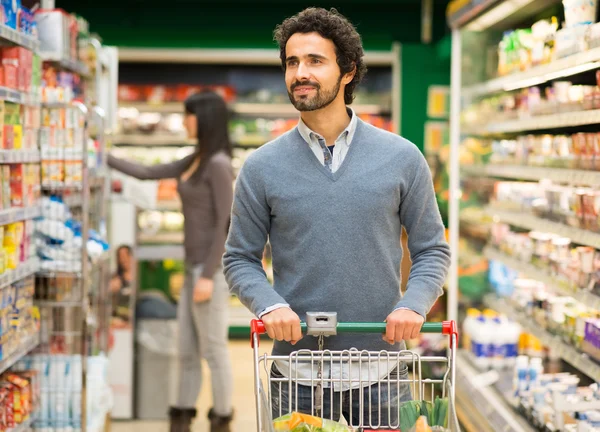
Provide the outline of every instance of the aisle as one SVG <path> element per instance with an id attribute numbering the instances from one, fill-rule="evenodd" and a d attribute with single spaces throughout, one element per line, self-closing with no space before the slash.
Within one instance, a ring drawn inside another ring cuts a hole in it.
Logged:
<path id="1" fill-rule="evenodd" d="M 230 342 L 230 347 L 234 368 L 234 400 L 235 418 L 233 432 L 246 432 L 255 430 L 256 426 L 253 386 L 253 372 L 252 351 L 247 340 L 239 340 Z M 112 432 L 168 432 L 168 426 L 166 422 L 131 422 L 113 421 Z M 206 419 L 206 414 L 210 405 L 210 379 L 207 366 L 204 370 L 204 379 L 202 392 L 198 407 L 199 415 L 194 427 L 193 432 L 203 432 L 208 431 L 208 423 Z M 261 346 L 266 350 L 270 350 L 270 346 L 263 342 Z"/>

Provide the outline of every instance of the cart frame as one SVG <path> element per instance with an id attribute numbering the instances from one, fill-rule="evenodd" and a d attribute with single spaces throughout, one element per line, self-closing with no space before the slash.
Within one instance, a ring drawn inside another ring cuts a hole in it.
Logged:
<path id="1" fill-rule="evenodd" d="M 442 397 L 448 397 L 448 428 L 453 432 L 460 432 L 455 407 L 456 354 L 458 339 L 457 325 L 453 320 L 439 323 L 424 323 L 420 333 L 437 333 L 449 336 L 448 356 L 422 356 L 410 350 L 396 351 L 362 351 L 354 350 L 332 351 L 323 349 L 323 337 L 341 333 L 363 333 L 384 334 L 386 323 L 338 323 L 334 313 L 308 313 L 306 323 L 301 323 L 302 333 L 318 337 L 320 349 L 316 351 L 306 350 L 295 351 L 288 356 L 277 356 L 259 353 L 260 335 L 266 334 L 266 328 L 261 320 L 251 320 L 251 344 L 254 356 L 254 375 L 257 428 L 259 432 L 274 432 L 272 418 L 272 389 L 274 384 L 281 396 L 283 388 L 287 385 L 288 407 L 279 402 L 279 415 L 293 411 L 292 406 L 298 407 L 298 390 L 311 388 L 311 415 L 323 416 L 326 398 L 330 400 L 328 419 L 338 421 L 331 417 L 335 411 L 334 396 L 342 412 L 342 399 L 337 392 L 377 387 L 378 398 L 391 397 L 395 384 L 398 397 L 401 384 L 409 384 L 412 393 L 416 400 L 424 400 L 426 392 L 431 388 L 431 403 L 435 397 L 436 386 L 441 389 Z M 363 396 L 359 401 L 359 424 L 353 424 L 353 418 L 348 419 L 349 425 L 357 430 L 400 430 L 400 416 L 394 417 L 390 409 L 382 411 L 380 399 L 373 404 L 370 391 L 368 396 Z M 372 377 L 373 367 L 364 372 L 364 367 L 379 363 L 377 370 L 390 371 L 404 364 L 412 364 L 413 377 L 401 378 L 399 374 L 394 377 L 385 373 Z M 422 374 L 423 363 L 433 363 L 446 366 L 443 377 L 436 379 L 423 379 Z M 324 367 L 348 368 L 348 372 L 344 378 L 324 378 L 321 373 Z M 270 366 L 276 362 L 283 377 L 271 377 Z M 310 376 L 301 376 L 298 372 L 299 365 L 304 365 L 304 372 L 310 367 Z M 350 367 L 358 367 L 358 379 L 350 374 Z M 267 389 L 265 393 L 261 372 L 266 375 Z M 352 391 L 348 391 L 350 402 L 350 415 L 352 418 Z M 333 388 L 325 398 L 323 388 Z M 372 412 L 377 413 L 374 421 Z M 380 369 L 382 364 L 388 369 Z"/>

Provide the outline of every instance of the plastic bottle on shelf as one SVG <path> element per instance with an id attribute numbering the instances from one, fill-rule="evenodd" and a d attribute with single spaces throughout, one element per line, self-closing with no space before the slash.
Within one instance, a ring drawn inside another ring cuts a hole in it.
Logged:
<path id="1" fill-rule="evenodd" d="M 494 349 L 493 345 L 494 339 L 494 331 L 496 326 L 493 322 L 493 320 L 496 316 L 495 312 L 487 309 L 478 319 L 473 332 L 471 341 L 473 354 L 475 355 L 475 362 L 478 367 L 482 369 L 488 369 L 491 365 L 494 354 Z"/>
<path id="2" fill-rule="evenodd" d="M 521 355 L 516 358 L 515 373 L 513 383 L 513 388 L 516 396 L 519 396 L 522 392 L 526 391 L 528 386 L 529 364 L 529 357 Z"/>
<path id="3" fill-rule="evenodd" d="M 539 378 L 543 371 L 544 370 L 542 362 L 542 358 L 538 357 L 533 357 L 535 358 L 531 358 L 529 365 L 529 370 L 528 374 L 529 382 L 529 389 L 535 388 L 539 382 Z"/>
<path id="4" fill-rule="evenodd" d="M 514 367 L 519 351 L 519 342 L 521 337 L 522 331 L 521 326 L 516 322 L 507 319 L 505 334 L 506 334 L 505 345 L 504 351 L 505 357 L 504 365 L 508 368 Z"/>
<path id="5" fill-rule="evenodd" d="M 467 316 L 463 322 L 463 326 L 461 338 L 462 340 L 464 349 L 472 352 L 471 339 L 474 329 L 478 325 L 477 320 L 481 316 L 481 312 L 474 308 L 469 308 L 467 311 Z"/>
<path id="6" fill-rule="evenodd" d="M 492 333 L 493 336 L 492 341 L 492 351 L 493 349 L 490 367 L 498 370 L 503 369 L 505 365 L 506 351 L 506 347 L 508 342 L 507 323 L 507 318 L 497 316 L 490 319 L 491 327 L 489 328 L 493 328 Z"/>

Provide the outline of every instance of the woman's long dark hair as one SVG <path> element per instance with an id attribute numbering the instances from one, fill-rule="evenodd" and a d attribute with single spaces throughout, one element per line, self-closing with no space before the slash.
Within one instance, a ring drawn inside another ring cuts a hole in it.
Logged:
<path id="1" fill-rule="evenodd" d="M 196 116 L 197 128 L 197 140 L 196 154 L 200 157 L 201 163 L 208 161 L 212 155 L 221 151 L 225 152 L 228 156 L 232 156 L 232 147 L 230 142 L 228 125 L 229 117 L 228 107 L 222 97 L 213 91 L 202 91 L 187 98 L 184 103 L 186 114 L 192 114 Z"/>

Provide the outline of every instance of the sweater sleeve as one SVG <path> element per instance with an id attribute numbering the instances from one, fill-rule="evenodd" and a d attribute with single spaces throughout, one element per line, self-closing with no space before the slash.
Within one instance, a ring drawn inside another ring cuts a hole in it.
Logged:
<path id="1" fill-rule="evenodd" d="M 262 258 L 270 227 L 271 210 L 268 204 L 260 169 L 255 158 L 250 157 L 243 166 L 237 179 L 234 196 L 231 219 L 231 224 L 223 258 L 224 272 L 230 289 L 251 312 L 258 316 L 266 309 L 275 305 L 287 303 L 274 289 L 269 282 L 262 266 Z"/>
<path id="2" fill-rule="evenodd" d="M 169 163 L 154 165 L 145 165 L 118 158 L 109 154 L 107 158 L 107 163 L 109 167 L 132 177 L 142 180 L 155 180 L 179 177 L 192 161 L 195 155 L 190 155 L 182 159 Z"/>
<path id="3" fill-rule="evenodd" d="M 443 285 L 445 281 L 450 263 L 450 248 L 445 239 L 445 231 L 436 200 L 430 172 L 425 159 L 416 147 L 417 159 L 414 163 L 414 178 L 401 202 L 400 215 L 402 223 L 406 229 L 408 236 L 408 247 L 411 255 L 412 265 L 406 291 L 396 308 L 408 308 L 425 317 L 437 299 L 443 292 Z"/>
<path id="4" fill-rule="evenodd" d="M 215 158 L 209 163 L 207 175 L 213 201 L 216 221 L 214 228 L 215 232 L 209 251 L 208 255 L 204 263 L 202 277 L 211 279 L 216 269 L 221 263 L 224 246 L 226 240 L 231 211 L 233 195 L 233 177 L 231 164 L 228 158 Z"/>

